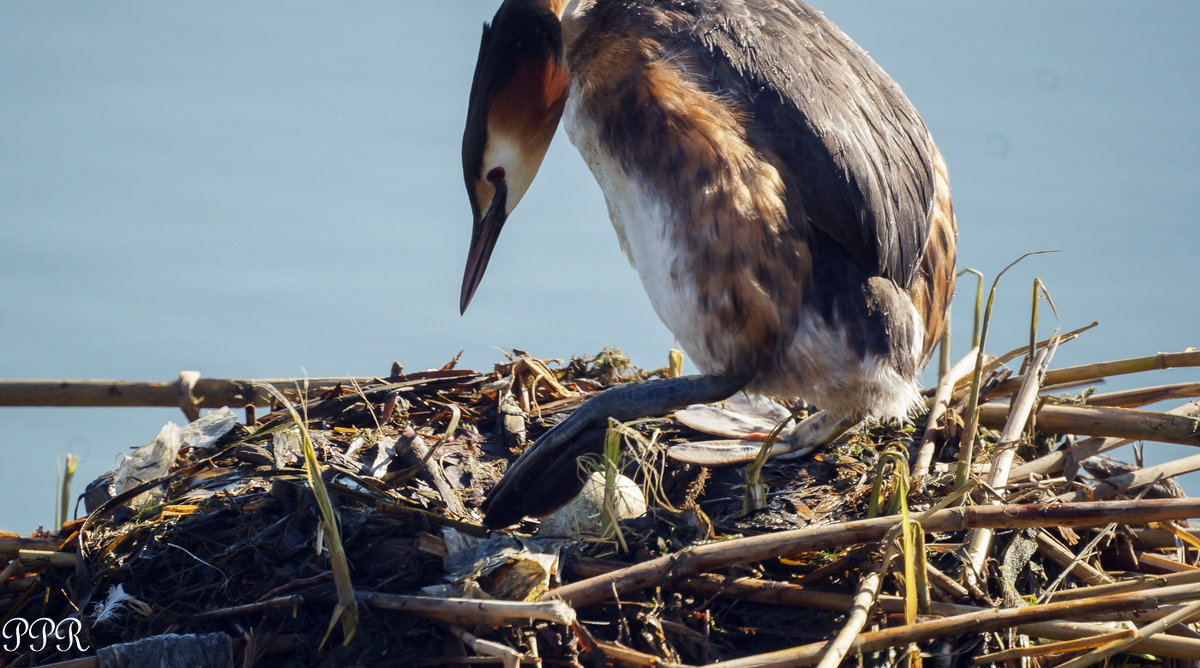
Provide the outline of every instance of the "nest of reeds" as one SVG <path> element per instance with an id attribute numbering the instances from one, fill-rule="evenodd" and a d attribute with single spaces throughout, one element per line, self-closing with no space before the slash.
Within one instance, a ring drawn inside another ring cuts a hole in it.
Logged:
<path id="1" fill-rule="evenodd" d="M 1047 370 L 1051 350 L 1071 333 L 992 360 L 973 355 L 946 372 L 927 413 L 906 425 L 875 425 L 853 431 L 814 455 L 772 459 L 747 481 L 745 465 L 709 469 L 672 459 L 669 448 L 713 439 L 666 415 L 612 428 L 608 455 L 592 463 L 602 473 L 625 472 L 648 491 L 649 511 L 633 519 L 602 518 L 597 534 L 543 539 L 536 521 L 490 535 L 479 523 L 478 505 L 517 451 L 603 386 L 656 375 L 630 368 L 616 352 L 560 365 L 517 352 L 489 373 L 447 368 L 318 388 L 279 388 L 272 413 L 237 421 L 226 411 L 185 435 L 163 474 L 116 489 L 110 478 L 92 485 L 87 515 L 57 532 L 1 539 L 0 611 L 9 630 L 14 620 L 78 620 L 75 644 L 14 642 L 0 665 L 125 665 L 144 651 L 207 665 L 691 665 L 760 666 L 912 663 L 1078 665 L 1104 660 L 1151 665 L 1185 665 L 1200 658 L 1200 576 L 1197 534 L 1185 521 L 1200 514 L 1200 500 L 1186 498 L 1170 478 L 1200 467 L 1200 455 L 1146 468 L 1124 464 L 1101 454 L 1123 444 L 1149 440 L 1200 445 L 1199 404 L 1193 401 L 1164 412 L 1136 410 L 1147 403 L 1196 397 L 1200 384 L 1187 383 L 1126 392 L 1055 397 L 1062 386 L 1081 386 L 1112 374 L 1200 364 L 1200 354 L 1191 351 L 1082 367 Z M 747 505 L 749 485 L 766 492 Z"/>

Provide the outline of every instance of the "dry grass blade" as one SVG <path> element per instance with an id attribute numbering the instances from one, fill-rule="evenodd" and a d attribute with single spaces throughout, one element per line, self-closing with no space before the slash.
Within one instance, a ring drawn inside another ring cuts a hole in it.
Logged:
<path id="1" fill-rule="evenodd" d="M 971 386 L 966 410 L 967 422 L 955 477 L 956 488 L 966 485 L 971 472 L 979 423 L 977 408 L 982 397 L 980 396 L 983 367 L 983 355 L 976 357 L 975 367 L 971 375 Z M 992 310 L 999 281 L 1007 271 L 1029 256 L 1056 252 L 1058 251 L 1035 251 L 1024 254 L 1006 266 L 997 274 L 991 286 L 978 337 L 972 346 L 981 350 L 986 350 L 986 342 Z M 978 313 L 978 298 L 976 309 Z"/>
<path id="2" fill-rule="evenodd" d="M 1029 355 L 1031 349 L 1027 346 L 1020 346 L 993 358 L 984 366 L 984 371 L 988 372 L 1006 364 L 1016 358 Z M 1100 325 L 1099 321 L 1094 321 L 1083 326 L 1056 336 L 1060 345 L 1079 337 L 1083 333 Z M 1053 339 L 1049 338 L 1035 342 L 1034 350 L 1049 346 Z M 1012 390 L 1016 390 L 1020 383 L 1013 381 Z M 996 394 L 995 389 L 990 394 Z"/>
<path id="3" fill-rule="evenodd" d="M 57 502 L 58 507 L 56 514 L 57 523 L 56 528 L 61 530 L 62 526 L 66 523 L 70 505 L 70 490 L 72 481 L 80 459 L 78 456 L 71 454 L 66 454 L 63 473 L 59 488 L 60 492 Z"/>
<path id="4" fill-rule="evenodd" d="M 273 386 L 264 386 L 265 390 L 285 407 L 300 431 L 307 478 L 320 512 L 330 555 L 330 565 L 337 591 L 338 601 L 322 644 L 327 640 L 334 623 L 341 620 L 344 640 L 343 645 L 349 645 L 357 632 L 359 614 L 349 570 L 349 564 L 341 538 L 336 514 L 330 497 L 321 476 L 321 466 L 317 459 L 307 427 L 307 421 L 303 419 L 288 399 Z"/>

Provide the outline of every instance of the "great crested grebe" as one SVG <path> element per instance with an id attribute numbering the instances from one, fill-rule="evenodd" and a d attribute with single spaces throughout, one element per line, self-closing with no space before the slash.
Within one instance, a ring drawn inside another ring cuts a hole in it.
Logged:
<path id="1" fill-rule="evenodd" d="M 956 231 L 945 164 L 921 118 L 895 82 L 859 47 L 820 13 L 797 0 L 505 0 L 484 30 L 469 101 L 462 157 L 474 223 L 459 307 L 465 311 L 479 285 L 501 228 L 532 182 L 560 119 L 600 184 L 622 248 L 639 274 L 655 310 L 703 374 L 620 385 L 592 398 L 523 453 L 484 502 L 487 526 L 500 527 L 553 511 L 571 498 L 582 484 L 574 462 L 581 452 L 600 448 L 595 438 L 579 438 L 611 418 L 627 420 L 727 398 L 741 390 L 799 398 L 852 420 L 904 417 L 918 400 L 918 377 L 941 333 L 954 286 Z"/>

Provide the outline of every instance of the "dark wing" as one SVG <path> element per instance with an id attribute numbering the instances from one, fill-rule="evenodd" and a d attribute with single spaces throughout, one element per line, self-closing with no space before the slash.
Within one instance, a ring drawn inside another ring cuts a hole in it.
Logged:
<path id="1" fill-rule="evenodd" d="M 840 244 L 868 270 L 891 279 L 905 289 L 911 286 L 927 239 L 934 200 L 932 142 L 921 118 L 895 82 L 867 54 L 819 12 L 796 0 L 696 0 L 695 21 L 678 37 L 701 42 L 712 57 L 712 83 L 716 94 L 733 95 L 749 114 L 750 142 L 772 149 L 789 184 L 793 223 L 813 226 Z"/>

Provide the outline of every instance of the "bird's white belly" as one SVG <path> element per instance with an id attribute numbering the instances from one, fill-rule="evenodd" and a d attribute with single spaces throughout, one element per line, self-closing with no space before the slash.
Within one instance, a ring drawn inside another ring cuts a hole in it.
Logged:
<path id="1" fill-rule="evenodd" d="M 577 96 L 568 97 L 563 119 L 569 137 L 591 169 L 605 196 L 610 217 L 622 249 L 637 272 L 655 311 L 701 371 L 708 373 L 720 371 L 720 362 L 713 359 L 704 342 L 705 315 L 702 311 L 694 283 L 687 279 L 689 273 L 679 248 L 672 238 L 672 227 L 677 224 L 667 202 L 651 193 L 635 175 L 628 174 L 617 159 L 602 147 L 594 123 L 580 122 L 579 111 L 573 102 Z"/>

